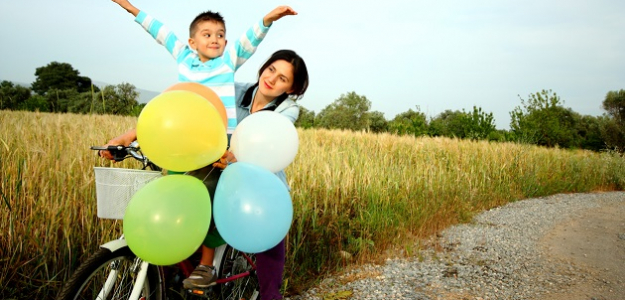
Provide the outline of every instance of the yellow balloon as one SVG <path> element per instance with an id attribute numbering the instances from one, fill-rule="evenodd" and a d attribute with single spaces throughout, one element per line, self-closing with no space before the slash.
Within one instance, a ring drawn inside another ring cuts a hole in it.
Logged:
<path id="1" fill-rule="evenodd" d="M 182 172 L 199 169 L 214 162 L 222 156 L 227 147 L 227 135 L 220 115 L 216 108 L 208 101 L 198 94 L 188 91 L 177 90 L 164 92 L 149 101 L 140 114 L 137 123 L 137 139 L 144 154 L 157 165 L 168 170 Z"/>

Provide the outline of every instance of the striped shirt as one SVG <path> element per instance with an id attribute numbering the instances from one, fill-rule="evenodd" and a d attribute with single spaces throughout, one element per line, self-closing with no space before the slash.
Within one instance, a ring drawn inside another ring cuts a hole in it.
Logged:
<path id="1" fill-rule="evenodd" d="M 243 63 L 249 59 L 265 36 L 270 28 L 264 25 L 262 20 L 247 31 L 240 39 L 233 43 L 229 43 L 222 56 L 207 61 L 203 63 L 198 56 L 187 44 L 182 42 L 168 29 L 159 21 L 140 11 L 135 20 L 160 44 L 168 50 L 176 60 L 178 67 L 178 81 L 183 82 L 194 82 L 202 84 L 212 89 L 220 98 L 227 112 L 228 124 L 227 133 L 232 134 L 237 124 L 235 98 L 234 73 Z"/>

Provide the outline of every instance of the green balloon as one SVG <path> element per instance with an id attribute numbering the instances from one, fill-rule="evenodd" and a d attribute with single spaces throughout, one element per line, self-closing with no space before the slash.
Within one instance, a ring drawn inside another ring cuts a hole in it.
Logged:
<path id="1" fill-rule="evenodd" d="M 169 265 L 177 263 L 187 258 L 195 252 L 202 243 L 208 231 L 211 219 L 211 203 L 208 191 L 204 184 L 197 178 L 187 175 L 168 175 L 152 181 L 137 191 L 130 201 L 126 209 L 123 221 L 123 233 L 131 250 L 141 259 L 155 265 Z"/>

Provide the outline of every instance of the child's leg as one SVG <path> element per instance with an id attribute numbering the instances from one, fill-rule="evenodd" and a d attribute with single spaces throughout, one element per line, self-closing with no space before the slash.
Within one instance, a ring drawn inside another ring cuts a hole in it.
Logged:
<path id="1" fill-rule="evenodd" d="M 264 252 L 256 254 L 257 274 L 260 287 L 260 299 L 265 300 L 282 299 L 282 295 L 280 293 L 280 289 L 282 282 L 282 278 L 284 270 L 285 258 L 285 245 L 283 239 L 278 245 Z"/>
<path id="2" fill-rule="evenodd" d="M 199 264 L 191 274 L 190 276 L 183 281 L 183 286 L 186 288 L 205 288 L 215 284 L 217 277 L 213 263 L 215 249 L 202 245 L 201 248 L 202 256 Z"/>
<path id="3" fill-rule="evenodd" d="M 215 250 L 214 248 L 210 248 L 204 245 L 202 245 L 202 256 L 200 262 L 201 265 L 212 266 L 213 266 L 213 262 Z"/>

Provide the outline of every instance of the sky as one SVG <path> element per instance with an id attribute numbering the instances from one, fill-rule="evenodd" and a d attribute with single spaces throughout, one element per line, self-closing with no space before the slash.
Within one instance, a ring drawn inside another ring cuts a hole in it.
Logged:
<path id="1" fill-rule="evenodd" d="M 564 106 L 584 115 L 598 116 L 604 113 L 600 106 L 607 92 L 625 88 L 625 0 L 537 0 L 515 1 L 479 0 L 469 1 L 368 0 L 214 1 L 180 0 L 134 0 L 133 4 L 162 22 L 182 40 L 188 39 L 188 27 L 193 18 L 203 10 L 219 11 L 226 19 L 227 39 L 233 41 L 278 5 L 289 5 L 299 14 L 276 21 L 255 54 L 236 73 L 236 81 L 254 82 L 258 69 L 273 52 L 280 49 L 292 49 L 304 58 L 309 71 L 310 86 L 300 105 L 317 113 L 343 95 L 352 92 L 371 100 L 371 111 L 383 112 L 387 121 L 410 109 L 423 111 L 430 118 L 448 109 L 470 111 L 476 106 L 493 113 L 497 129 L 509 129 L 511 111 L 531 94 L 552 89 L 564 102 Z M 160 92 L 177 82 L 176 64 L 171 55 L 137 24 L 132 16 L 110 0 L 24 0 L 16 1 L 2 0 L 0 6 L 0 79 L 23 83 L 33 83 L 35 70 L 53 61 L 69 63 L 85 77 L 111 84 L 130 83 L 141 89 Z"/>

